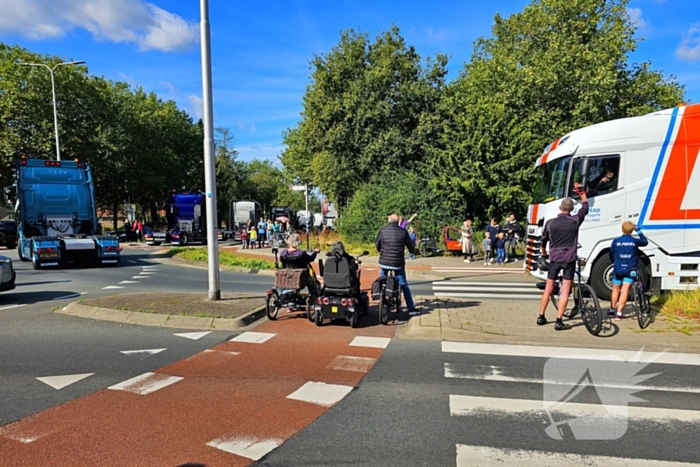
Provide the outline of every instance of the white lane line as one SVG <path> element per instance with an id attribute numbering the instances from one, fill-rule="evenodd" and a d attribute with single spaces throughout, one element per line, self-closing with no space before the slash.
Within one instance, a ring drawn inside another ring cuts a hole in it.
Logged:
<path id="1" fill-rule="evenodd" d="M 545 358 L 555 358 L 589 360 L 619 361 L 620 360 L 631 361 L 638 352 L 621 350 L 603 349 L 576 348 L 517 345 L 484 344 L 474 343 L 442 341 L 442 351 L 446 353 L 456 353 L 511 356 Z M 666 352 L 660 355 L 650 352 L 646 352 L 639 361 L 647 361 L 643 358 L 652 359 L 655 364 L 667 364 L 700 366 L 700 355 Z"/>
<path id="2" fill-rule="evenodd" d="M 159 267 L 157 266 L 143 266 L 142 269 L 145 270 L 155 270 Z"/>
<path id="3" fill-rule="evenodd" d="M 14 304 L 16 305 L 11 305 L 3 307 L 0 308 L 0 310 L 13 309 L 11 308 L 23 307 L 28 305 L 26 304 Z"/>
<path id="4" fill-rule="evenodd" d="M 352 386 L 329 384 L 321 382 L 307 382 L 302 386 L 291 394 L 286 397 L 286 398 L 310 403 L 328 407 L 333 405 L 341 400 L 354 389 Z"/>
<path id="5" fill-rule="evenodd" d="M 138 274 L 145 275 L 152 275 L 157 274 L 157 272 L 153 272 L 148 270 L 144 271 Z"/>
<path id="6" fill-rule="evenodd" d="M 145 276 L 139 275 L 137 276 L 133 276 L 132 279 L 147 279 L 151 277 L 149 276 Z"/>
<path id="7" fill-rule="evenodd" d="M 484 467 L 506 466 L 521 467 L 537 465 L 552 467 L 587 466 L 624 467 L 698 467 L 700 464 L 657 460 L 626 458 L 602 456 L 597 456 L 547 452 L 530 450 L 517 450 L 457 444 L 456 449 L 456 467 L 463 467 L 479 466 Z"/>
<path id="8" fill-rule="evenodd" d="M 135 393 L 141 395 L 146 395 L 173 384 L 183 379 L 182 377 L 170 376 L 148 372 L 107 388 L 111 390 L 118 390 Z"/>
<path id="9" fill-rule="evenodd" d="M 353 341 L 348 345 L 353 346 L 364 347 L 381 348 L 383 349 L 387 347 L 391 339 L 389 338 L 372 337 L 364 336 L 358 336 L 353 339 Z"/>
<path id="10" fill-rule="evenodd" d="M 353 356 L 345 356 L 341 355 L 336 357 L 327 367 L 329 369 L 343 371 L 360 372 L 365 373 L 369 371 L 376 361 L 376 359 L 372 358 Z"/>
<path id="11" fill-rule="evenodd" d="M 57 390 L 59 390 L 67 386 L 77 382 L 91 376 L 95 373 L 88 373 L 86 374 L 81 374 L 65 375 L 45 377 L 37 377 L 36 379 L 52 387 Z"/>
<path id="12" fill-rule="evenodd" d="M 211 331 L 207 331 L 205 332 L 200 332 L 178 333 L 173 334 L 176 336 L 185 338 L 193 340 L 197 340 L 211 333 Z"/>
<path id="13" fill-rule="evenodd" d="M 128 260 L 128 262 L 134 264 L 138 262 L 134 260 Z"/>
<path id="14" fill-rule="evenodd" d="M 248 458 L 255 461 L 258 460 L 282 444 L 281 440 L 274 439 L 264 440 L 254 440 L 246 438 L 234 438 L 230 439 L 224 438 L 220 438 L 208 442 L 207 446 L 213 447 L 229 453 Z"/>
<path id="15" fill-rule="evenodd" d="M 102 288 L 103 290 L 110 289 L 122 289 L 125 287 L 121 286 L 107 286 Z"/>
<path id="16" fill-rule="evenodd" d="M 276 335 L 275 333 L 267 333 L 247 331 L 231 339 L 230 338 L 230 342 L 235 342 L 252 343 L 261 344 L 267 341 Z"/>
<path id="17" fill-rule="evenodd" d="M 139 350 L 121 351 L 119 352 L 125 355 L 140 355 L 149 356 L 157 354 L 167 350 L 166 348 L 163 348 L 159 349 L 149 349 Z"/>
<path id="18" fill-rule="evenodd" d="M 450 281 L 445 280 L 441 281 L 436 281 L 432 282 L 433 286 L 440 285 L 445 286 L 449 285 L 462 286 L 467 286 L 492 287 L 497 286 L 503 288 L 528 288 L 537 290 L 541 293 L 534 283 L 518 282 L 480 282 L 458 281 Z"/>
<path id="19" fill-rule="evenodd" d="M 507 382 L 524 383 L 542 385 L 547 384 L 564 385 L 573 387 L 578 385 L 596 388 L 623 389 L 627 389 L 634 392 L 647 390 L 651 391 L 672 392 L 693 393 L 700 394 L 700 388 L 692 387 L 675 387 L 638 385 L 628 386 L 601 381 L 597 378 L 594 384 L 586 382 L 582 382 L 578 379 L 563 380 L 548 380 L 537 378 L 512 377 L 503 375 L 494 367 L 493 374 L 471 373 L 461 365 L 448 363 L 444 363 L 444 378 L 480 380 L 498 382 Z"/>
<path id="20" fill-rule="evenodd" d="M 449 395 L 450 416 L 466 416 L 482 414 L 486 412 L 496 412 L 512 414 L 520 414 L 524 413 L 541 414 L 545 413 L 545 406 L 553 413 L 564 414 L 570 417 L 608 417 L 612 418 L 619 417 L 634 419 L 645 419 L 669 422 L 673 421 L 696 422 L 700 421 L 700 411 L 649 407 L 609 405 L 536 400 L 515 399 L 456 395 Z"/>
<path id="21" fill-rule="evenodd" d="M 59 300 L 78 297 L 86 294 L 89 292 L 81 292 L 79 293 L 75 293 L 59 297 L 54 298 L 53 300 Z"/>
<path id="22" fill-rule="evenodd" d="M 480 298 L 503 299 L 540 299 L 542 295 L 536 294 L 510 294 L 503 290 L 501 293 L 478 293 L 442 292 L 435 291 L 433 295 L 437 297 L 448 297 L 471 298 Z"/>
<path id="23" fill-rule="evenodd" d="M 138 281 L 134 281 L 127 280 L 119 282 L 119 284 L 137 284 L 140 282 Z"/>

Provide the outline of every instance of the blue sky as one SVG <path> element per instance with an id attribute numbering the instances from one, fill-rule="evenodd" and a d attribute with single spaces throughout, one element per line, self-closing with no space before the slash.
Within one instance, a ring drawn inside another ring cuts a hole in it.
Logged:
<path id="1" fill-rule="evenodd" d="M 281 134 L 298 121 L 303 96 L 310 73 L 308 64 L 313 55 L 326 53 L 337 43 L 342 30 L 353 28 L 374 36 L 397 24 L 406 40 L 424 57 L 441 52 L 450 56 L 450 78 L 454 78 L 471 55 L 473 41 L 480 35 L 489 35 L 495 13 L 506 16 L 523 9 L 529 0 L 445 1 L 406 0 L 399 2 L 380 0 L 335 1 L 273 0 L 247 3 L 224 0 L 210 0 L 215 126 L 233 130 L 241 160 L 257 158 L 275 160 L 283 148 Z M 199 0 L 0 0 L 0 41 L 17 44 L 36 52 L 86 61 L 91 73 L 122 81 L 156 92 L 162 99 L 172 99 L 196 118 L 201 115 L 201 76 L 199 46 Z M 646 38 L 632 57 L 633 61 L 651 61 L 654 68 L 676 76 L 686 86 L 688 101 L 700 102 L 700 2 L 696 0 L 632 0 L 627 9 L 637 23 L 639 36 Z"/>

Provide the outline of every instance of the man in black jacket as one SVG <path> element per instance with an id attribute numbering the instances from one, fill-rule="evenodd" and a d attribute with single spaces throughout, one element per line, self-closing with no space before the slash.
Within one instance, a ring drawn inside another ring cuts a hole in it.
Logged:
<path id="1" fill-rule="evenodd" d="M 405 264 L 404 247 L 408 248 L 410 254 L 415 254 L 415 246 L 410 238 L 408 231 L 399 226 L 399 216 L 393 213 L 388 220 L 388 224 L 379 231 L 375 244 L 377 250 L 380 254 L 379 263 L 382 278 L 386 275 L 386 270 L 394 270 L 397 278 L 402 289 L 403 294 L 409 314 L 418 314 L 419 312 L 414 306 L 412 296 L 406 279 Z"/>
<path id="2" fill-rule="evenodd" d="M 503 230 L 506 234 L 506 239 L 507 243 L 506 252 L 507 262 L 508 258 L 508 251 L 510 248 L 510 257 L 515 261 L 517 261 L 515 246 L 516 242 L 516 235 L 519 235 L 520 231 L 519 225 L 513 213 L 511 213 L 508 219 L 503 226 Z"/>

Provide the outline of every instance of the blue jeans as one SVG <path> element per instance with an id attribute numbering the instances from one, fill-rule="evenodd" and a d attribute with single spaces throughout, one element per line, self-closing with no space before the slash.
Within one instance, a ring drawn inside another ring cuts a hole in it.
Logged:
<path id="1" fill-rule="evenodd" d="M 505 249 L 501 248 L 500 247 L 497 251 L 498 255 L 497 258 L 497 262 L 500 263 L 506 262 L 505 261 Z"/>
<path id="2" fill-rule="evenodd" d="M 414 304 L 410 290 L 407 282 L 405 268 L 403 267 L 399 269 L 394 271 L 402 290 L 406 305 L 409 311 L 414 308 Z M 385 278 L 387 269 L 380 268 L 380 276 Z"/>

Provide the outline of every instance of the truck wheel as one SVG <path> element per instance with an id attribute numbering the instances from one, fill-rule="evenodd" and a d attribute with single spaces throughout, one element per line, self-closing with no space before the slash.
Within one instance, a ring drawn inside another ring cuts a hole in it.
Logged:
<path id="1" fill-rule="evenodd" d="M 35 257 L 33 253 L 34 249 L 34 240 L 30 241 L 30 247 L 29 247 L 33 269 L 38 270 L 40 269 L 40 265 Z"/>
<path id="2" fill-rule="evenodd" d="M 589 281 L 597 296 L 602 300 L 610 300 L 612 291 L 613 262 L 611 261 L 607 252 L 604 252 L 602 256 L 600 256 L 593 266 L 591 272 L 591 276 Z"/>
<path id="3" fill-rule="evenodd" d="M 187 246 L 188 242 L 188 239 L 187 234 L 181 234 L 180 237 L 180 246 Z"/>
<path id="4" fill-rule="evenodd" d="M 30 260 L 24 256 L 22 252 L 22 248 L 18 248 L 18 255 L 19 259 L 23 262 L 27 262 Z"/>

